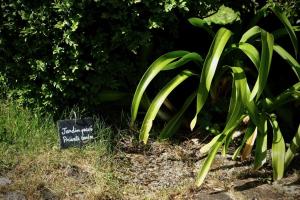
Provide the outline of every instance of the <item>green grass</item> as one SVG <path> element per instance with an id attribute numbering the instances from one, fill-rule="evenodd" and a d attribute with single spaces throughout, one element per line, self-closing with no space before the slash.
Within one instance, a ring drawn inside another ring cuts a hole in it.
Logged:
<path id="1" fill-rule="evenodd" d="M 61 199 L 70 199 L 75 198 L 73 193 L 76 191 L 85 195 L 84 197 L 88 199 L 96 199 L 105 196 L 113 198 L 118 198 L 118 182 L 114 177 L 113 171 L 117 165 L 113 163 L 112 142 L 113 130 L 109 127 L 100 119 L 95 119 L 95 126 L 94 130 L 97 137 L 95 141 L 81 148 L 70 148 L 62 150 L 59 148 L 58 131 L 55 122 L 50 114 L 41 114 L 19 106 L 12 102 L 6 101 L 0 101 L 0 175 L 7 177 L 12 180 L 12 184 L 4 187 L 0 187 L 0 193 L 18 190 L 22 191 L 28 199 L 38 199 L 42 198 L 41 188 L 47 188 L 56 196 Z M 74 175 L 71 170 L 75 168 Z"/>

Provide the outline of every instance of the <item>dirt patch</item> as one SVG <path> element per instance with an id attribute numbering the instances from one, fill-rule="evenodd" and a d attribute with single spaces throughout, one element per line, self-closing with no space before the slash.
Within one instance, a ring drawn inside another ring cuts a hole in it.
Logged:
<path id="1" fill-rule="evenodd" d="M 191 139 L 176 145 L 168 143 L 149 142 L 151 143 L 143 149 L 140 145 L 136 144 L 136 146 L 128 141 L 120 145 L 121 150 L 118 154 L 116 159 L 118 163 L 122 163 L 122 167 L 118 169 L 116 173 L 118 178 L 123 184 L 122 191 L 124 199 L 207 199 L 269 199 L 295 199 L 300 198 L 299 170 L 290 171 L 287 175 L 287 177 L 276 183 L 271 182 L 272 172 L 269 165 L 258 171 L 252 171 L 251 161 L 246 162 L 232 161 L 230 155 L 223 156 L 218 154 L 204 183 L 200 188 L 195 188 L 194 183 L 197 172 L 205 157 L 198 152 L 203 145 L 198 139 Z"/>

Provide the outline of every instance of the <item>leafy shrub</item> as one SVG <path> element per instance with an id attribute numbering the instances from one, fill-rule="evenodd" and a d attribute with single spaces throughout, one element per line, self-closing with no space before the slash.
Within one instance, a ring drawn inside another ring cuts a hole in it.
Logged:
<path id="1" fill-rule="evenodd" d="M 201 149 L 201 153 L 209 153 L 198 174 L 196 184 L 201 185 L 219 149 L 223 146 L 223 155 L 227 152 L 228 147 L 234 138 L 233 134 L 243 120 L 247 123 L 247 130 L 241 143 L 232 157 L 237 158 L 243 148 L 241 157 L 246 158 L 250 153 L 254 143 L 256 141 L 254 168 L 258 169 L 266 162 L 267 150 L 268 124 L 270 124 L 273 130 L 272 153 L 273 179 L 277 180 L 282 178 L 284 172 L 299 146 L 300 126 L 289 148 L 286 153 L 284 139 L 279 127 L 275 114 L 278 107 L 292 101 L 300 101 L 300 66 L 297 60 L 287 51 L 275 42 L 280 36 L 289 35 L 296 59 L 298 55 L 298 41 L 294 30 L 298 27 L 293 27 L 284 13 L 274 4 L 266 4 L 257 14 L 252 23 L 257 23 L 258 19 L 272 11 L 286 28 L 282 35 L 278 30 L 271 33 L 258 26 L 253 26 L 240 36 L 223 27 L 218 30 L 216 34 L 211 30 L 206 19 L 190 18 L 190 23 L 206 30 L 213 36 L 213 41 L 204 60 L 198 53 L 185 51 L 174 51 L 163 55 L 153 62 L 143 76 L 138 85 L 132 101 L 131 120 L 131 127 L 135 123 L 140 103 L 150 82 L 161 72 L 183 68 L 181 72 L 166 84 L 155 97 L 149 106 L 140 129 L 140 140 L 146 143 L 155 118 L 163 104 L 167 104 L 166 100 L 170 93 L 188 78 L 196 78 L 200 84 L 191 93 L 176 114 L 169 119 L 165 127 L 158 137 L 163 140 L 173 135 L 184 119 L 184 114 L 196 98 L 196 110 L 190 124 L 192 131 L 197 123 L 201 123 L 198 116 L 209 96 L 213 81 L 218 82 L 228 70 L 232 75 L 232 84 L 230 102 L 225 126 L 222 132 L 218 134 L 206 145 Z M 273 51 L 289 64 L 298 81 L 278 95 L 270 95 L 268 77 L 274 58 Z"/>
<path id="2" fill-rule="evenodd" d="M 79 105 L 89 107 L 99 106 L 101 103 L 126 97 L 136 83 L 135 77 L 141 73 L 148 62 L 148 55 L 156 55 L 157 49 L 156 44 L 160 45 L 159 50 L 172 48 L 174 44 L 169 38 L 177 38 L 179 33 L 170 31 L 168 26 L 172 23 L 173 29 L 177 29 L 181 16 L 187 16 L 189 8 L 198 8 L 199 15 L 206 15 L 208 11 L 216 9 L 219 4 L 217 0 L 215 5 L 206 0 L 201 4 L 190 1 L 168 0 L 160 2 L 152 0 L 142 1 L 135 1 L 131 0 L 119 1 L 103 0 L 105 1 L 89 0 L 76 1 L 72 0 L 40 1 L 28 1 L 9 0 L 1 1 L 0 48 L 0 70 L 1 92 L 12 98 L 16 99 L 22 104 L 43 108 L 50 111 L 68 106 Z"/>

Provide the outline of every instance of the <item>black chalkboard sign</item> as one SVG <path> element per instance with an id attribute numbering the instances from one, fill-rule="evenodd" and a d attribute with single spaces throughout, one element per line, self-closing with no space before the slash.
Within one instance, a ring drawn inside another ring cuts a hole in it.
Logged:
<path id="1" fill-rule="evenodd" d="M 59 134 L 60 142 L 60 146 L 63 150 L 63 148 L 74 147 L 81 147 L 86 143 L 94 138 L 93 126 L 93 122 L 92 118 L 87 118 L 83 119 L 65 120 L 60 120 L 57 122 Z"/>

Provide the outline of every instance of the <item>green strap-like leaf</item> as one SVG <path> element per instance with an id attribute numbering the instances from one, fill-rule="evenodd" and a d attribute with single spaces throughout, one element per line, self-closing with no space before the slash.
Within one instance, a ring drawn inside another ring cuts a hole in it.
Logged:
<path id="1" fill-rule="evenodd" d="M 190 52 L 186 51 L 174 51 L 163 55 L 153 62 L 144 74 L 139 83 L 137 87 L 132 101 L 131 112 L 131 125 L 132 127 L 136 119 L 139 106 L 143 95 L 146 89 L 155 76 L 161 71 L 165 68 L 173 61 L 179 58 L 181 58 L 188 54 L 190 54 Z M 179 67 L 179 64 L 175 66 Z"/>
<path id="2" fill-rule="evenodd" d="M 273 47 L 275 52 L 279 54 L 282 58 L 288 62 L 292 68 L 299 80 L 300 80 L 300 65 L 297 61 L 297 60 L 292 57 L 287 51 L 280 46 L 276 44 Z"/>
<path id="3" fill-rule="evenodd" d="M 240 123 L 244 117 L 242 114 L 244 110 L 244 106 L 242 100 L 242 93 L 244 88 L 244 83 L 246 79 L 243 69 L 240 67 L 231 67 L 233 74 L 234 89 L 231 100 L 232 100 L 230 107 L 231 106 L 232 107 L 232 111 L 229 115 L 227 120 L 226 125 L 222 133 L 214 137 L 211 141 L 205 148 L 201 148 L 201 150 L 199 151 L 206 152 L 203 150 L 207 150 L 210 149 L 210 151 L 207 158 L 206 159 L 199 172 L 196 181 L 196 185 L 199 186 L 202 184 L 208 172 L 218 150 L 224 142 L 225 140 L 233 131 Z M 226 144 L 225 146 L 225 151 L 226 149 Z"/>
<path id="4" fill-rule="evenodd" d="M 233 48 L 235 48 L 239 49 L 252 61 L 258 71 L 259 68 L 260 62 L 260 55 L 258 50 L 252 45 L 248 43 L 241 43 L 237 45 L 233 45 Z"/>
<path id="5" fill-rule="evenodd" d="M 227 129 L 224 129 L 222 133 L 218 136 L 218 139 L 212 147 L 208 155 L 200 169 L 197 175 L 196 180 L 196 186 L 198 186 L 199 187 L 203 182 L 206 176 L 217 153 L 221 146 L 224 142 L 227 135 L 233 131 L 240 123 L 242 121 L 242 117 L 241 119 L 236 121 L 231 127 L 227 127 Z"/>
<path id="6" fill-rule="evenodd" d="M 298 49 L 298 40 L 294 30 L 293 31 L 293 27 L 287 17 L 284 12 L 281 11 L 279 7 L 275 5 L 275 6 L 269 8 L 273 11 L 273 12 L 283 24 L 285 27 L 290 37 L 292 44 L 293 45 L 296 57 L 297 59 Z"/>
<path id="7" fill-rule="evenodd" d="M 265 111 L 270 112 L 274 110 L 280 106 L 289 102 L 297 100 L 299 101 L 300 99 L 300 82 L 298 82 L 291 87 L 286 90 L 280 94 L 272 100 L 268 98 L 264 99 L 262 102 L 262 106 Z"/>
<path id="8" fill-rule="evenodd" d="M 267 153 L 267 120 L 265 116 L 261 116 L 260 119 L 258 127 L 258 133 L 256 141 L 255 156 L 254 165 L 254 169 L 256 170 L 260 168 L 266 161 Z"/>
<path id="9" fill-rule="evenodd" d="M 140 102 L 141 106 L 145 109 L 143 110 L 148 110 L 149 106 L 150 108 L 151 102 L 147 94 L 145 92 L 142 98 L 141 103 Z M 159 116 L 157 117 L 161 117 L 159 118 L 166 121 L 171 119 L 171 118 L 170 114 L 161 110 L 159 110 L 157 115 Z"/>
<path id="10" fill-rule="evenodd" d="M 197 64 L 202 65 L 203 63 L 203 58 L 197 53 L 191 52 L 193 53 L 189 53 L 183 56 L 183 57 L 176 61 L 169 64 L 161 70 L 169 70 L 177 68 L 184 65 L 189 62 L 192 61 L 196 62 Z"/>
<path id="11" fill-rule="evenodd" d="M 209 143 L 205 144 L 202 148 L 201 146 L 200 153 L 204 155 L 208 153 L 217 142 L 222 135 L 222 133 L 221 133 L 217 135 L 212 139 L 211 139 Z"/>
<path id="12" fill-rule="evenodd" d="M 251 38 L 258 36 L 261 32 L 262 29 L 258 26 L 255 26 L 251 28 L 243 34 L 239 42 L 241 43 L 245 43 Z"/>
<path id="13" fill-rule="evenodd" d="M 268 77 L 272 59 L 273 52 L 273 48 L 274 40 L 273 36 L 269 33 L 263 30 L 261 30 L 262 50 L 261 56 L 260 63 L 258 78 L 251 93 L 250 100 L 254 99 L 255 95 L 257 100 L 258 99 L 262 93 L 265 87 Z"/>
<path id="14" fill-rule="evenodd" d="M 281 132 L 275 117 L 271 117 L 270 122 L 272 126 L 273 130 L 272 152 L 272 159 L 273 175 L 273 179 L 275 180 L 279 180 L 283 177 L 284 173 L 284 169 L 285 153 L 285 143 Z"/>
<path id="15" fill-rule="evenodd" d="M 195 98 L 196 97 L 196 93 L 192 93 L 186 100 L 181 108 L 177 113 L 177 114 L 172 117 L 168 122 L 164 128 L 161 132 L 159 136 L 159 140 L 160 138 L 161 140 L 169 138 L 177 131 L 181 124 L 182 123 L 183 115 L 186 111 L 187 109 Z"/>
<path id="16" fill-rule="evenodd" d="M 199 187 L 201 186 L 208 172 L 209 171 L 213 161 L 217 153 L 223 143 L 224 143 L 225 135 L 226 134 L 222 134 L 219 138 L 214 145 L 211 150 L 201 167 L 197 175 L 196 180 L 196 186 Z"/>
<path id="17" fill-rule="evenodd" d="M 223 51 L 225 46 L 229 39 L 232 34 L 228 29 L 222 28 L 221 27 L 217 33 L 214 39 L 207 55 L 205 59 L 201 74 L 200 81 L 197 93 L 197 105 L 195 117 L 193 119 L 190 125 L 191 130 L 193 130 L 196 124 L 197 120 L 198 113 L 200 112 L 207 98 L 210 89 L 211 83 L 215 73 L 220 57 Z"/>
<path id="18" fill-rule="evenodd" d="M 143 141 L 146 145 L 149 135 L 149 133 L 151 129 L 153 121 L 155 118 L 161 106 L 169 94 L 181 83 L 189 77 L 193 75 L 193 73 L 192 72 L 188 70 L 184 70 L 178 75 L 174 78 L 168 83 L 167 83 L 165 87 L 161 89 L 161 90 L 156 96 L 152 102 L 146 114 L 141 128 L 139 137 L 141 141 Z"/>
<path id="19" fill-rule="evenodd" d="M 287 29 L 285 28 L 282 28 L 278 29 L 272 32 L 272 33 L 274 36 L 275 41 L 277 39 L 285 36 L 288 35 Z M 300 31 L 300 26 L 292 26 L 293 30 L 296 32 Z"/>
<path id="20" fill-rule="evenodd" d="M 286 170 L 296 154 L 299 150 L 300 146 L 300 125 L 299 123 L 298 129 L 296 133 L 291 142 L 290 146 L 287 151 L 285 155 L 285 170 Z"/>

